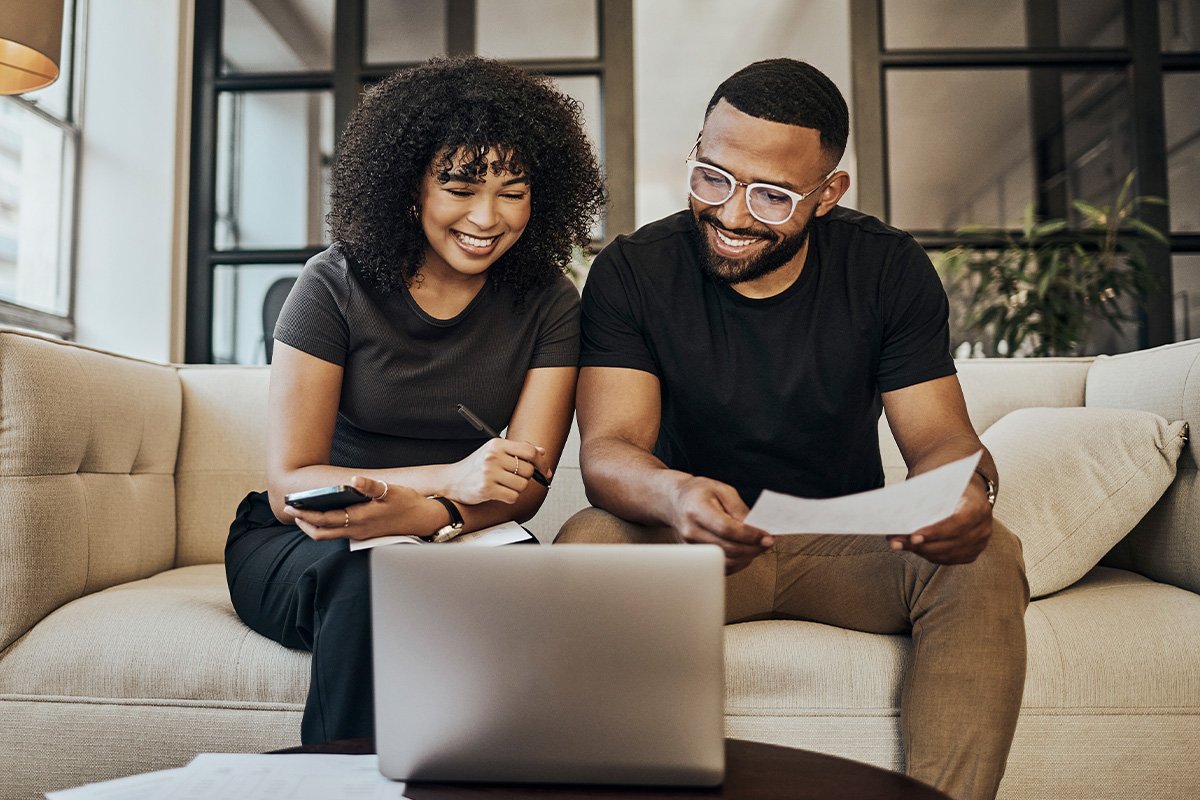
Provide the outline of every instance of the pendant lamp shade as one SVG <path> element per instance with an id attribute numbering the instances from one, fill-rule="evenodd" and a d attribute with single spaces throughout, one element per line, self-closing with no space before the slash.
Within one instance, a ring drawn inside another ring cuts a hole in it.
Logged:
<path id="1" fill-rule="evenodd" d="M 61 49 L 63 6 L 62 0 L 0 0 L 0 95 L 20 94 L 42 88 L 52 83 L 59 75 Z"/>

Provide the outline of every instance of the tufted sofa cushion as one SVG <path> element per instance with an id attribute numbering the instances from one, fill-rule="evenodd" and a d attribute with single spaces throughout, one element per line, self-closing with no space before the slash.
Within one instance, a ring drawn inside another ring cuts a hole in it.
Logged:
<path id="1" fill-rule="evenodd" d="M 43 337 L 5 329 L 0 332 L 0 570 L 0 650 L 59 605 L 91 592 L 171 568 L 175 557 L 175 505 L 174 472 L 180 426 L 180 388 L 174 368 L 116 356 L 80 346 L 65 346 Z"/>

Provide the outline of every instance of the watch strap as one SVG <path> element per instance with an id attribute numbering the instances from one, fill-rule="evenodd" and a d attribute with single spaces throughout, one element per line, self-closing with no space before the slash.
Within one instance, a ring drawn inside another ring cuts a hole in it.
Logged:
<path id="1" fill-rule="evenodd" d="M 435 542 L 449 541 L 461 533 L 464 527 L 464 520 L 457 506 L 450 499 L 436 495 L 432 495 L 427 499 L 431 499 L 442 505 L 447 511 L 449 515 L 449 523 L 425 538 Z"/>

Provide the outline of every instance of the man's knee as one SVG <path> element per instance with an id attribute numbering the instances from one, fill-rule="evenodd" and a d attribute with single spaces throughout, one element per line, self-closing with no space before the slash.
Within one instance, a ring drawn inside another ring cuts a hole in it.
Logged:
<path id="1" fill-rule="evenodd" d="M 555 544 L 612 544 L 667 543 L 675 541 L 669 529 L 648 527 L 624 520 L 598 508 L 589 507 L 578 512 L 563 525 L 554 541 Z"/>
<path id="2" fill-rule="evenodd" d="M 1023 614 L 1029 600 L 1029 591 L 1020 539 L 998 520 L 994 520 L 993 530 L 987 546 L 975 561 L 959 572 L 959 576 L 966 579 L 970 586 L 971 592 L 990 608 L 1002 608 L 1005 601 L 1012 602 L 1014 611 Z"/>

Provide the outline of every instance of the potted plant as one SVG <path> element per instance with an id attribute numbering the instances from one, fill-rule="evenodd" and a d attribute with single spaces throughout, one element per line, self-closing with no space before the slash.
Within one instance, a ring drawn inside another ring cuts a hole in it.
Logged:
<path id="1" fill-rule="evenodd" d="M 1130 196 L 1135 174 L 1129 173 L 1113 206 L 1096 206 L 1079 200 L 1073 202 L 1084 223 L 1071 231 L 1065 219 L 1038 220 L 1028 205 L 1019 237 L 1004 229 L 978 225 L 963 226 L 957 232 L 969 242 L 946 252 L 938 261 L 952 297 L 962 297 L 966 304 L 964 324 L 972 339 L 990 341 L 995 355 L 1061 356 L 1077 354 L 1095 323 L 1102 320 L 1119 330 L 1121 323 L 1133 320 L 1154 280 L 1142 252 L 1146 238 L 1166 244 L 1164 233 L 1134 216 L 1142 204 L 1166 204 L 1160 197 Z"/>

